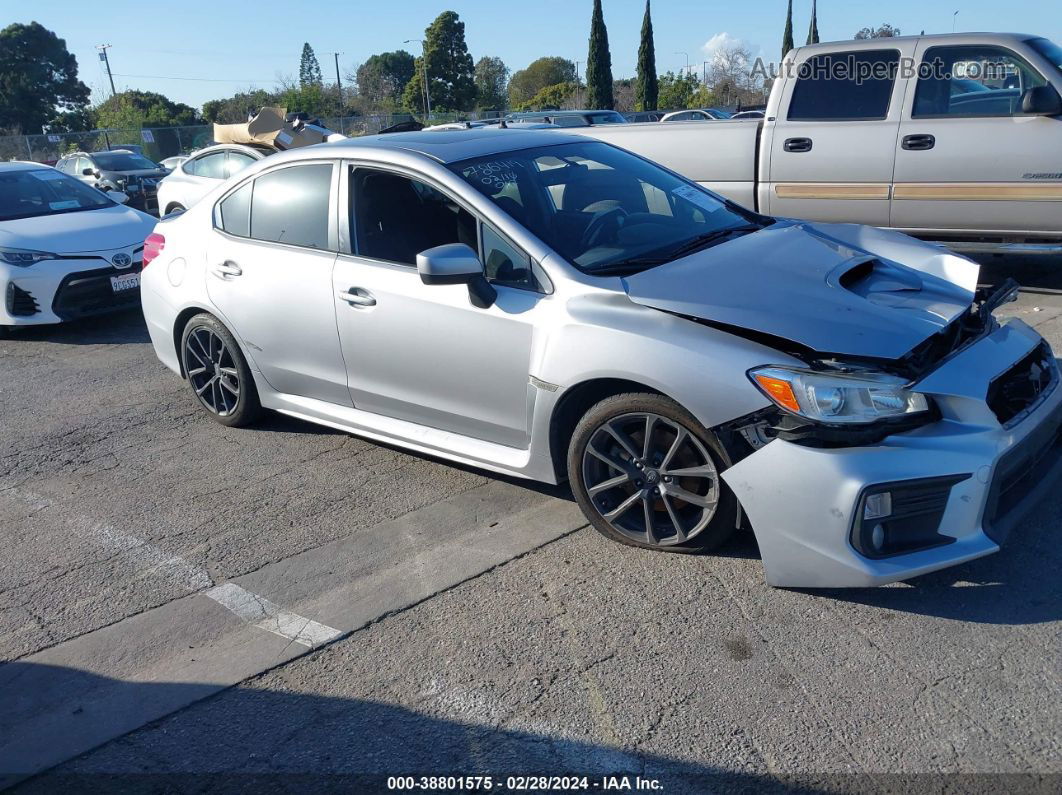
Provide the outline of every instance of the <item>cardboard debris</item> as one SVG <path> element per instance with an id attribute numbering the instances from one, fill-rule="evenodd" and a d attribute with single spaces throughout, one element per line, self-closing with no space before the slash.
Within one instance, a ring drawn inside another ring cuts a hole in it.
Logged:
<path id="1" fill-rule="evenodd" d="M 270 146 L 280 150 L 284 150 L 308 146 L 345 137 L 323 127 L 301 121 L 291 122 L 286 121 L 287 108 L 263 107 L 250 122 L 239 124 L 214 124 L 214 139 L 216 143 L 255 144 Z"/>

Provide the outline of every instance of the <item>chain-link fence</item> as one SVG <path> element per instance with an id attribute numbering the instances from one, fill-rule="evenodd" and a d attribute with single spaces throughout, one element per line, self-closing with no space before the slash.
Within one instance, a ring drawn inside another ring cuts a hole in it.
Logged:
<path id="1" fill-rule="evenodd" d="M 213 125 L 113 130 L 97 130 L 88 132 L 9 136 L 0 136 L 0 160 L 27 160 L 53 164 L 65 154 L 77 151 L 97 151 L 116 148 L 135 147 L 147 157 L 157 162 L 170 156 L 186 154 L 209 145 L 213 142 Z M 351 137 L 374 133 L 398 123 L 414 119 L 411 114 L 373 114 L 339 118 L 321 118 L 322 124 L 332 130 Z M 476 114 L 457 114 L 433 113 L 429 123 L 438 124 L 466 119 L 476 118 Z"/>

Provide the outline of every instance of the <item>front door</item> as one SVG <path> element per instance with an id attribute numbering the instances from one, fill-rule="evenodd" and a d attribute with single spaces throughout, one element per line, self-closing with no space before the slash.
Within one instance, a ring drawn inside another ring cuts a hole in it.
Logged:
<path id="1" fill-rule="evenodd" d="M 479 221 L 449 196 L 424 182 L 395 173 L 359 168 L 351 173 L 356 253 L 338 256 L 333 279 L 337 323 L 347 365 L 350 394 L 355 408 L 515 448 L 526 448 L 529 443 L 529 375 L 534 322 L 545 296 L 531 283 L 529 258 L 495 230 Z M 424 285 L 415 266 L 416 254 L 436 245 L 463 241 L 479 251 L 498 294 L 495 304 L 485 309 L 471 305 L 467 285 Z"/>
<path id="2" fill-rule="evenodd" d="M 1022 97 L 1027 89 L 1047 84 L 1045 78 L 1023 58 L 1007 48 L 986 45 L 922 46 L 920 78 L 910 94 L 898 141 L 891 225 L 903 229 L 1030 231 L 1057 229 L 1062 203 L 1062 118 L 1023 114 Z"/>
<path id="3" fill-rule="evenodd" d="M 769 137 L 764 143 L 770 153 L 766 210 L 772 214 L 822 221 L 845 221 L 880 226 L 889 224 L 889 201 L 904 82 L 897 79 L 901 56 L 914 46 L 903 41 L 897 45 L 812 56 L 796 65 L 795 78 L 786 81 L 778 113 L 787 115 L 766 126 Z"/>
<path id="4" fill-rule="evenodd" d="M 333 167 L 332 163 L 307 163 L 266 171 L 231 193 L 219 203 L 207 253 L 206 279 L 209 296 L 241 343 L 252 362 L 272 388 L 281 393 L 303 396 L 343 405 L 351 405 L 335 319 L 332 285 L 332 270 L 336 259 Z"/>

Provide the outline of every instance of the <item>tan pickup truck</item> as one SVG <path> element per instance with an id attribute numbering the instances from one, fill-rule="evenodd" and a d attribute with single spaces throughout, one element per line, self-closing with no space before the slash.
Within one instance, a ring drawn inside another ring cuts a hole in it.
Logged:
<path id="1" fill-rule="evenodd" d="M 799 48 L 788 54 L 774 83 L 763 120 L 654 123 L 569 128 L 565 131 L 595 137 L 648 157 L 744 205 L 772 215 L 890 227 L 964 251 L 1010 251 L 1062 253 L 1062 46 L 1035 35 L 973 33 L 836 42 Z"/>

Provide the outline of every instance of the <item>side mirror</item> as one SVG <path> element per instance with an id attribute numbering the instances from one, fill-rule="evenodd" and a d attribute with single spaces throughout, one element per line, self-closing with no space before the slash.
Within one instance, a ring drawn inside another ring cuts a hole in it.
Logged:
<path id="1" fill-rule="evenodd" d="M 1026 114 L 1049 116 L 1062 115 L 1062 98 L 1052 85 L 1044 85 L 1028 89 L 1022 96 L 1022 111 Z"/>
<path id="2" fill-rule="evenodd" d="M 130 198 L 125 192 L 119 191 L 109 191 L 107 194 L 111 199 L 123 205 L 129 202 Z"/>
<path id="3" fill-rule="evenodd" d="M 96 171 L 92 168 L 86 168 L 81 171 L 84 176 L 96 176 Z"/>
<path id="4" fill-rule="evenodd" d="M 483 265 L 475 251 L 464 243 L 455 243 L 435 247 L 417 254 L 417 268 L 423 283 L 427 285 L 468 284 L 470 301 L 477 307 L 486 308 L 493 304 L 497 296 L 496 291 L 485 278 Z"/>

